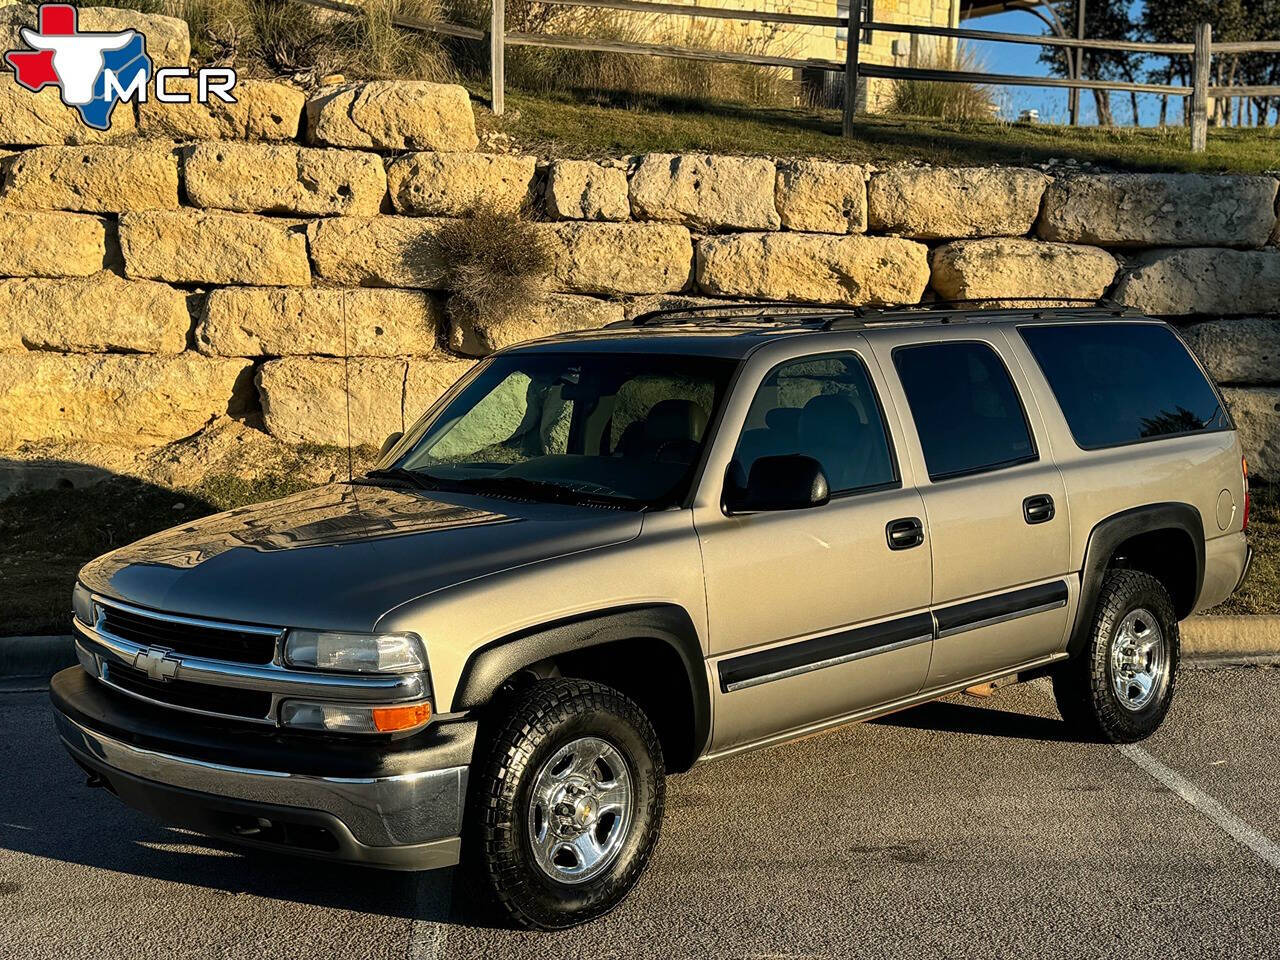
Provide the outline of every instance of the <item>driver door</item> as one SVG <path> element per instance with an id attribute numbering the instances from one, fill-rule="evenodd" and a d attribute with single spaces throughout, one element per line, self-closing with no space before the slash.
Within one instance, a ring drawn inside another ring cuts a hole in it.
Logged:
<path id="1" fill-rule="evenodd" d="M 722 488 L 695 503 L 694 520 L 703 553 L 716 703 L 712 751 L 720 751 L 768 739 L 779 739 L 868 707 L 919 692 L 927 675 L 932 645 L 930 545 L 922 501 L 894 443 L 894 414 L 881 404 L 882 387 L 864 344 L 860 349 L 798 356 L 768 364 L 752 359 L 760 374 L 752 381 L 744 370 L 708 466 L 707 480 L 722 476 L 727 483 L 746 483 L 752 461 L 761 456 L 801 454 L 817 459 L 827 476 L 832 498 L 822 507 L 738 515 L 725 513 Z M 891 545 L 888 530 L 914 526 L 919 533 Z"/>

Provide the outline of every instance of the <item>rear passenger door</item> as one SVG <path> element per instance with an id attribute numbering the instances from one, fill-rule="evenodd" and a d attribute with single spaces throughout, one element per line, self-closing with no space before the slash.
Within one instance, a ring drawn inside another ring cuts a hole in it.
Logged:
<path id="1" fill-rule="evenodd" d="M 937 631 L 926 688 L 944 686 L 1043 657 L 1063 649 L 1072 597 L 1069 528 L 1064 484 L 1047 444 L 1043 423 L 1020 371 L 1003 357 L 1004 340 L 997 328 L 933 330 L 901 331 L 876 347 L 882 365 L 897 376 L 892 389 L 906 427 L 907 443 L 923 468 L 920 486 L 933 548 L 933 608 Z"/>
<path id="2" fill-rule="evenodd" d="M 921 498 L 901 466 L 889 423 L 895 413 L 886 401 L 861 337 L 857 349 L 796 356 L 794 345 L 747 362 L 718 432 L 694 506 L 694 520 L 703 554 L 715 693 L 713 750 L 718 751 L 796 731 L 869 706 L 916 694 L 927 675 L 932 634 L 929 548 Z M 813 508 L 729 515 L 722 509 L 725 483 L 744 483 L 758 457 L 801 454 L 817 459 L 828 478 L 831 500 Z M 916 533 L 890 544 L 889 529 L 915 522 Z"/>

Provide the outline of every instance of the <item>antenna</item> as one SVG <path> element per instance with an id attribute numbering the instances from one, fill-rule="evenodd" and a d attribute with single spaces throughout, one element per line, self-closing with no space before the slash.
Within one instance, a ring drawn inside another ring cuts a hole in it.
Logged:
<path id="1" fill-rule="evenodd" d="M 353 479 L 353 462 L 351 420 L 351 407 L 349 365 L 349 347 L 347 317 L 347 293 L 345 289 L 342 293 L 343 360 L 344 364 L 344 387 L 346 414 L 347 455 L 348 465 L 348 479 L 350 483 Z"/>

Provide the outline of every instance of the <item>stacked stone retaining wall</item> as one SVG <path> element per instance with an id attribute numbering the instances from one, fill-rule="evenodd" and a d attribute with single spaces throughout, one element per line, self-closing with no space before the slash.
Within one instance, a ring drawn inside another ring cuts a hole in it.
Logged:
<path id="1" fill-rule="evenodd" d="M 815 160 L 655 154 L 591 161 L 481 152 L 466 90 L 455 86 L 383 81 L 303 91 L 280 81 L 242 81 L 235 105 L 122 104 L 107 135 L 84 128 L 50 89 L 34 95 L 0 77 L 0 462 L 108 460 L 100 451 L 155 451 L 231 418 L 281 443 L 343 444 L 347 439 L 347 383 L 354 443 L 375 444 L 412 421 L 478 357 L 523 339 L 622 320 L 648 307 L 719 298 L 861 304 L 912 303 L 931 298 L 1109 297 L 1179 324 L 1226 391 L 1257 475 L 1280 480 L 1280 254 L 1275 177 L 1135 174 L 1049 175 L 1033 168 L 884 168 Z M 531 211 L 550 248 L 546 298 L 499 322 L 462 321 L 449 314 L 446 263 L 435 239 L 443 226 L 481 203 Z M 89 8 L 81 24 L 141 27 L 174 62 L 186 62 L 185 27 L 179 20 Z"/>

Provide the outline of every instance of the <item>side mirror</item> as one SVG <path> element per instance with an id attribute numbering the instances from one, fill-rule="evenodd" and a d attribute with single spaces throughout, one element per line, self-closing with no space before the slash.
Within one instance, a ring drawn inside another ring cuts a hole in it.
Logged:
<path id="1" fill-rule="evenodd" d="M 807 456 L 792 453 L 791 455 L 759 457 L 752 465 L 745 489 L 732 484 L 727 486 L 724 499 L 726 510 L 729 514 L 799 509 L 824 505 L 830 500 L 828 483 L 819 461 Z"/>
<path id="2" fill-rule="evenodd" d="M 403 436 L 403 432 L 394 432 L 387 437 L 382 444 L 377 459 L 381 460 L 399 441 Z"/>

